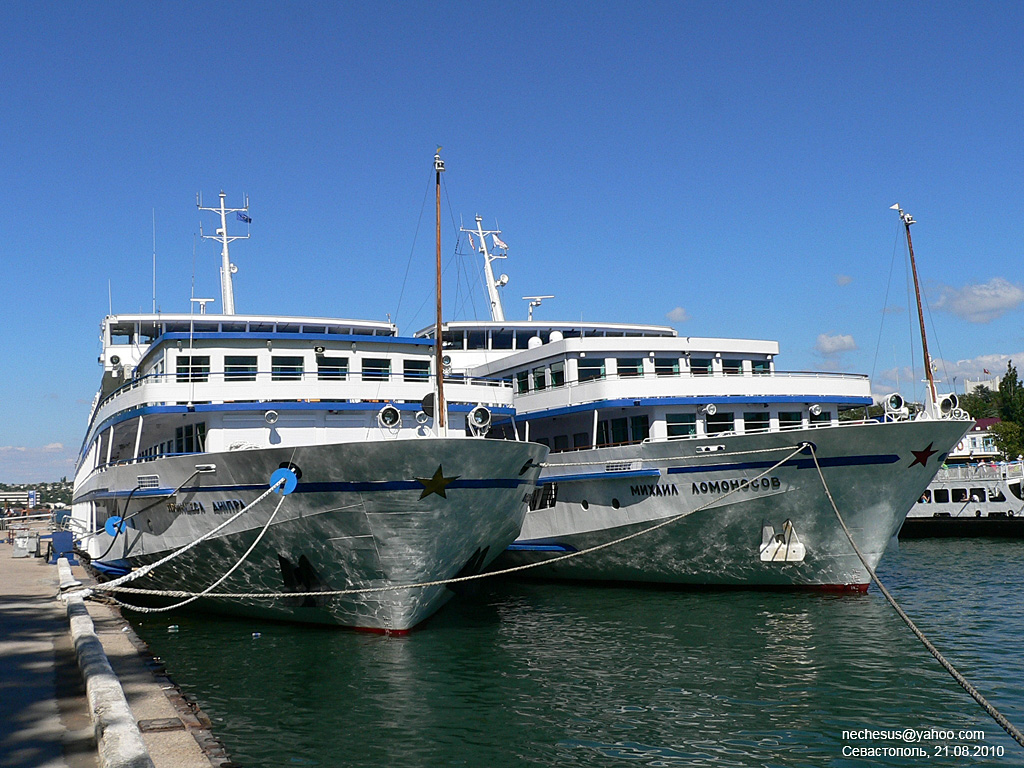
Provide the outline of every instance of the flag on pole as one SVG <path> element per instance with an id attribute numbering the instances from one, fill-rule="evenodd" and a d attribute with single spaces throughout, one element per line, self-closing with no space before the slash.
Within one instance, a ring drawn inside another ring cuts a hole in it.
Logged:
<path id="1" fill-rule="evenodd" d="M 493 243 L 496 248 L 501 248 L 507 250 L 508 246 L 496 235 L 498 234 L 492 234 Z"/>
<path id="2" fill-rule="evenodd" d="M 476 247 L 471 233 L 467 233 L 467 234 L 471 248 L 471 249 L 476 250 Z"/>
<path id="3" fill-rule="evenodd" d="M 241 212 L 237 212 L 237 219 L 248 224 L 252 221 L 251 217 Z"/>
<path id="4" fill-rule="evenodd" d="M 986 375 L 990 375 L 990 371 L 987 369 L 983 369 L 983 370 Z"/>

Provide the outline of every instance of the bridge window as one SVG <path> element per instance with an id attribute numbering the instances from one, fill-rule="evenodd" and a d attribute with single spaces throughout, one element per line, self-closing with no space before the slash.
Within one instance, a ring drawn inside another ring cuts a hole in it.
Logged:
<path id="1" fill-rule="evenodd" d="M 696 415 L 692 413 L 672 414 L 671 413 L 666 415 L 667 433 L 669 438 L 679 437 L 696 436 Z"/>
<path id="2" fill-rule="evenodd" d="M 349 369 L 348 366 L 349 362 L 347 357 L 336 357 L 316 356 L 318 380 L 342 380 L 347 379 Z"/>
<path id="3" fill-rule="evenodd" d="M 584 358 L 579 360 L 578 367 L 578 380 L 582 382 L 601 379 L 605 378 L 605 360 L 602 358 Z"/>
<path id="4" fill-rule="evenodd" d="M 516 374 L 516 392 L 520 394 L 525 393 L 529 391 L 529 371 L 518 371 Z"/>
<path id="5" fill-rule="evenodd" d="M 424 381 L 429 379 L 430 369 L 430 360 L 424 360 L 408 359 L 404 361 L 404 380 L 408 382 L 411 381 Z"/>
<path id="6" fill-rule="evenodd" d="M 637 377 L 643 375 L 643 362 L 642 358 L 619 358 L 617 362 L 618 372 L 621 377 Z"/>
<path id="7" fill-rule="evenodd" d="M 546 386 L 545 369 L 543 366 L 534 368 L 532 372 L 534 389 L 537 391 L 545 390 Z"/>
<path id="8" fill-rule="evenodd" d="M 766 412 L 745 412 L 743 416 L 744 420 L 744 428 L 746 432 L 757 432 L 768 431 L 770 425 L 769 414 Z"/>
<path id="9" fill-rule="evenodd" d="M 742 361 L 734 359 L 725 359 L 723 362 L 723 372 L 727 375 L 738 375 L 742 374 Z"/>
<path id="10" fill-rule="evenodd" d="M 798 411 L 788 412 L 779 411 L 779 419 L 780 429 L 788 429 L 801 427 L 803 423 L 803 417 L 802 413 Z"/>
<path id="11" fill-rule="evenodd" d="M 362 379 L 365 381 L 386 381 L 390 378 L 391 368 L 391 363 L 390 359 L 364 358 L 362 365 Z"/>
<path id="12" fill-rule="evenodd" d="M 765 375 L 770 374 L 770 362 L 766 360 L 758 361 L 756 360 L 752 362 L 752 370 L 754 375 Z"/>
<path id="13" fill-rule="evenodd" d="M 714 415 L 708 414 L 706 417 L 706 425 L 708 434 L 713 434 L 733 431 L 735 426 L 734 421 L 734 414 L 731 412 L 718 412 Z"/>
<path id="14" fill-rule="evenodd" d="M 256 356 L 225 356 L 225 362 L 224 373 L 225 381 L 255 381 L 257 370 L 257 360 Z"/>
<path id="15" fill-rule="evenodd" d="M 655 372 L 657 376 L 678 376 L 680 371 L 679 362 L 679 358 L 655 358 Z"/>
<path id="16" fill-rule="evenodd" d="M 810 424 L 815 425 L 827 424 L 831 422 L 831 412 L 827 410 L 823 410 L 818 414 L 810 413 L 809 418 Z"/>
<path id="17" fill-rule="evenodd" d="M 695 376 L 708 376 L 712 374 L 712 360 L 703 358 L 695 358 L 690 361 L 691 374 Z"/>
<path id="18" fill-rule="evenodd" d="M 300 356 L 272 356 L 272 381 L 286 381 L 301 380 L 303 372 L 303 358 Z"/>
<path id="19" fill-rule="evenodd" d="M 197 356 L 177 355 L 177 382 L 204 382 L 208 381 L 210 369 L 210 356 Z"/>
<path id="20" fill-rule="evenodd" d="M 565 385 L 565 366 L 564 362 L 559 362 L 557 363 L 552 363 L 550 367 L 551 387 L 560 387 Z"/>
<path id="21" fill-rule="evenodd" d="M 631 434 L 633 442 L 639 442 L 649 438 L 649 417 L 646 415 L 633 416 L 630 420 Z"/>

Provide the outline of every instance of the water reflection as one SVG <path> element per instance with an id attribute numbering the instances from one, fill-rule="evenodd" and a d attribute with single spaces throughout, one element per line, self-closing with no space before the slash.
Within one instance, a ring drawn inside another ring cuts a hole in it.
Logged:
<path id="1" fill-rule="evenodd" d="M 726 591 L 697 592 L 600 586 L 512 582 L 490 584 L 454 602 L 410 638 L 391 638 L 320 629 L 181 616 L 139 629 L 182 686 L 199 698 L 236 761 L 246 766 L 311 765 L 707 765 L 844 765 L 842 731 L 863 728 L 982 728 L 988 745 L 1005 744 L 1009 756 L 1020 751 L 931 659 L 877 592 L 860 595 Z M 1024 559 L 1014 543 L 967 543 L 945 550 L 940 542 L 911 542 L 883 562 L 882 576 L 922 627 L 1011 720 L 1021 723 L 1024 700 L 1015 631 L 1024 615 L 1014 584 Z M 928 761 L 932 765 L 963 764 L 951 758 Z M 181 627 L 175 635 L 164 630 L 172 621 Z"/>

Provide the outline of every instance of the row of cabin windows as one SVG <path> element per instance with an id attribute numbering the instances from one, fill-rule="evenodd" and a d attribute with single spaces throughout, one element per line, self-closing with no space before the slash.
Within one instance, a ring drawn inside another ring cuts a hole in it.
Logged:
<path id="1" fill-rule="evenodd" d="M 644 415 L 598 421 L 597 446 L 637 443 L 650 437 L 649 417 Z M 697 415 L 693 413 L 668 413 L 666 417 L 667 436 L 671 438 L 697 436 Z M 706 434 L 717 434 L 735 431 L 736 425 L 733 411 L 705 415 Z M 766 412 L 743 412 L 744 433 L 770 431 L 770 415 Z M 803 415 L 801 411 L 779 412 L 780 429 L 802 427 Z M 567 434 L 551 438 L 538 438 L 538 442 L 556 451 L 570 450 L 570 438 Z M 591 448 L 591 435 L 585 431 L 571 435 L 571 449 Z M 810 424 L 830 423 L 831 413 L 824 411 L 819 415 L 809 414 Z"/>
<path id="2" fill-rule="evenodd" d="M 564 361 L 515 372 L 517 394 L 564 386 L 566 378 Z M 607 376 L 606 358 L 580 358 L 577 363 L 577 378 L 580 383 L 603 379 Z M 615 358 L 617 374 L 620 378 L 642 377 L 645 372 L 644 357 L 630 358 Z M 654 357 L 653 362 L 653 372 L 657 377 L 679 376 L 681 370 L 679 357 Z M 690 362 L 690 371 L 692 376 L 709 376 L 713 374 L 713 359 L 692 358 Z M 723 375 L 743 375 L 743 360 L 722 360 Z M 770 374 L 770 362 L 765 360 L 751 362 L 753 375 Z"/>
<path id="3" fill-rule="evenodd" d="M 181 382 L 208 382 L 210 374 L 210 356 L 188 356 L 178 355 L 177 360 L 176 381 Z M 224 380 L 230 382 L 256 381 L 258 370 L 256 356 L 228 355 L 224 357 Z M 271 359 L 271 381 L 298 381 L 305 377 L 305 359 L 301 356 L 274 355 Z M 316 355 L 316 378 L 321 381 L 346 380 L 350 376 L 349 358 Z M 362 358 L 362 367 L 359 373 L 363 381 L 386 381 L 392 378 L 392 360 L 387 358 Z M 405 381 L 424 381 L 430 378 L 430 360 L 407 359 L 403 361 L 402 375 Z"/>
<path id="4" fill-rule="evenodd" d="M 519 331 L 509 330 L 463 330 L 447 330 L 442 333 L 442 343 L 445 348 L 474 350 L 497 349 L 528 349 L 530 338 L 537 337 L 545 344 L 550 341 L 551 330 L 524 329 Z M 564 339 L 584 337 L 588 338 L 601 337 L 609 338 L 636 337 L 651 335 L 635 332 L 592 330 L 582 332 L 578 329 L 556 329 Z"/>
<path id="5" fill-rule="evenodd" d="M 152 458 L 169 454 L 203 453 L 206 449 L 206 426 L 204 421 L 194 424 L 187 424 L 176 428 L 174 438 L 157 444 L 139 452 L 142 458 Z"/>
<path id="6" fill-rule="evenodd" d="M 986 499 L 992 502 L 1004 502 L 1007 498 L 998 488 L 987 492 L 985 488 L 954 488 L 950 489 L 938 488 L 933 491 L 929 489 L 924 492 L 918 503 L 935 503 L 939 504 L 950 503 L 985 503 Z"/>

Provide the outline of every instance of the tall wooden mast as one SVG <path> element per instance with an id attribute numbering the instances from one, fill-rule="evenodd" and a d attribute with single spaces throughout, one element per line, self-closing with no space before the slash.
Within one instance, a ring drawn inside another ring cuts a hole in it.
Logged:
<path id="1" fill-rule="evenodd" d="M 905 213 L 899 204 L 895 204 L 892 209 L 897 210 L 905 228 L 914 283 L 919 320 L 925 369 L 928 383 L 932 409 L 937 407 L 938 399 L 927 342 L 925 325 L 918 276 L 911 238 L 910 227 L 915 221 L 910 214 Z"/>
<path id="2" fill-rule="evenodd" d="M 435 337 L 437 393 L 436 414 L 439 435 L 444 436 L 446 428 L 446 410 L 443 389 L 443 378 L 444 374 L 442 336 L 442 274 L 441 251 L 441 195 L 440 182 L 441 174 L 444 170 L 444 163 L 440 156 L 440 146 L 433 160 L 434 164 L 436 180 L 436 322 Z"/>

